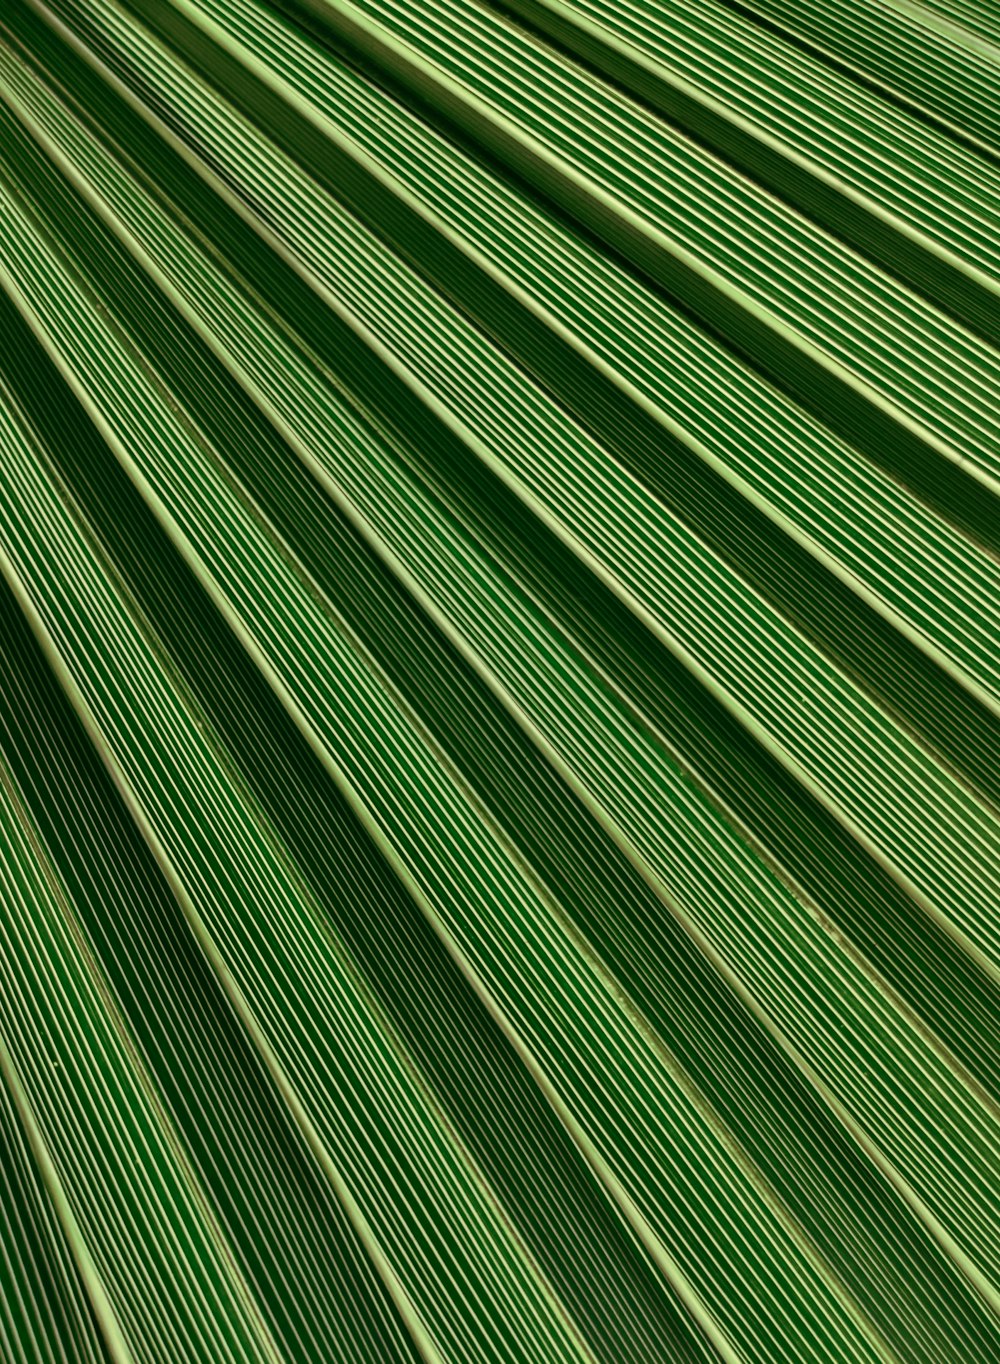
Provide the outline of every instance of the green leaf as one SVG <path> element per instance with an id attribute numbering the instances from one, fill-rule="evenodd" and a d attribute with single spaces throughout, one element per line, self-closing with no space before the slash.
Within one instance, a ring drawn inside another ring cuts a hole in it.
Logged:
<path id="1" fill-rule="evenodd" d="M 0 15 L 0 935 L 1 1344 L 11 1359 L 208 1360 L 973 1361 L 1000 1353 L 1000 441 L 995 166 L 945 121 L 780 29 L 769 5 L 423 0 L 10 0 Z M 893 4 L 890 19 L 978 71 L 990 17 L 956 0 Z"/>

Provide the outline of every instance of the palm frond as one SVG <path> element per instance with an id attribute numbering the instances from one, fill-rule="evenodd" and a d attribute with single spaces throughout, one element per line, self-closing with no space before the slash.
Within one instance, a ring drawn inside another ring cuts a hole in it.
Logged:
<path id="1" fill-rule="evenodd" d="M 0 1347 L 12 1360 L 443 1361 L 984 1361 L 1000 1354 L 1000 635 L 1000 180 L 990 102 L 1000 46 L 991 6 L 962 0 L 807 5 L 633 0 L 6 0 L 0 26 Z"/>

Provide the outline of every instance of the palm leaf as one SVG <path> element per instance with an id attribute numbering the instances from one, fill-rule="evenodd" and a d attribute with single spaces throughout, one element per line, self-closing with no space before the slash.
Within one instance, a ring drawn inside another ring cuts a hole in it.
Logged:
<path id="1" fill-rule="evenodd" d="M 2 1351 L 19 1360 L 979 1361 L 1000 1352 L 1000 499 L 1000 270 L 992 125 L 968 91 L 997 77 L 990 6 L 841 5 L 443 0 L 9 0 L 0 14 L 0 1070 Z"/>

